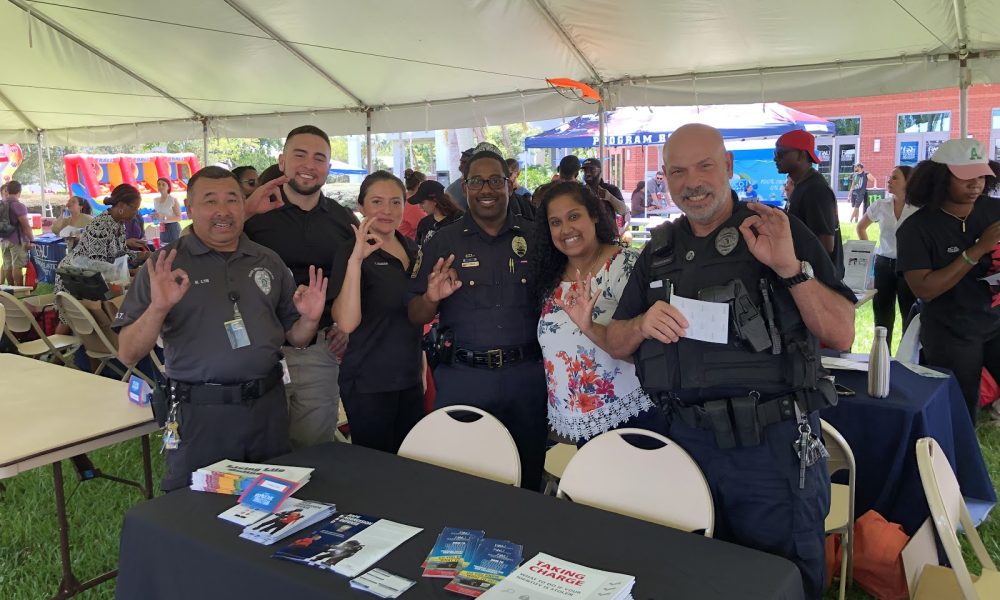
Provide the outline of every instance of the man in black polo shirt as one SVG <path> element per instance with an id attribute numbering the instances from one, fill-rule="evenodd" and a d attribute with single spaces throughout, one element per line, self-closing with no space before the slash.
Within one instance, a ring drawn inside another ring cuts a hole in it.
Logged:
<path id="1" fill-rule="evenodd" d="M 330 151 L 329 136 L 317 127 L 306 125 L 289 131 L 278 165 L 288 180 L 281 188 L 284 207 L 249 218 L 244 229 L 250 239 L 275 251 L 292 272 L 296 284 L 307 283 L 309 265 L 321 265 L 328 268 L 343 251 L 348 256 L 353 248 L 354 233 L 350 226 L 359 224 L 355 216 L 346 208 L 320 193 L 329 171 Z M 339 413 L 339 360 L 336 354 L 344 349 L 347 341 L 338 333 L 330 315 L 330 307 L 340 289 L 327 289 L 327 299 L 316 339 L 305 348 L 283 347 L 292 383 L 287 385 L 291 442 L 294 447 L 303 447 L 333 440 Z"/>
<path id="2" fill-rule="evenodd" d="M 814 150 L 815 140 L 814 136 L 803 130 L 795 130 L 778 137 L 774 154 L 774 159 L 778 172 L 789 175 L 794 183 L 794 188 L 788 200 L 787 212 L 801 220 L 817 237 L 830 256 L 838 279 L 844 279 L 844 270 L 843 251 L 836 196 L 825 178 L 811 166 L 820 162 Z"/>
<path id="3" fill-rule="evenodd" d="M 583 175 L 585 184 L 594 192 L 597 197 L 603 200 L 612 220 L 618 223 L 620 231 L 624 231 L 631 217 L 629 206 L 625 203 L 619 188 L 603 180 L 601 161 L 597 158 L 592 157 L 584 160 L 582 166 Z"/>

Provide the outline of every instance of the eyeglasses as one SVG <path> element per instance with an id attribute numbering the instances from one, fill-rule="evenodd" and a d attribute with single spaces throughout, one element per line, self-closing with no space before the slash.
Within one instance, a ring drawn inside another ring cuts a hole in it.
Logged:
<path id="1" fill-rule="evenodd" d="M 480 177 L 474 177 L 466 180 L 466 183 L 469 189 L 477 191 L 481 190 L 488 183 L 490 188 L 494 190 L 500 190 L 504 188 L 509 178 L 500 176 L 492 176 L 487 179 L 484 179 Z"/>
<path id="2" fill-rule="evenodd" d="M 240 183 L 252 186 L 255 186 L 257 183 L 257 179 L 239 179 Z"/>
<path id="3" fill-rule="evenodd" d="M 776 149 L 774 152 L 774 158 L 781 158 L 787 154 L 798 151 L 798 150 L 787 148 L 783 148 L 781 149 Z"/>

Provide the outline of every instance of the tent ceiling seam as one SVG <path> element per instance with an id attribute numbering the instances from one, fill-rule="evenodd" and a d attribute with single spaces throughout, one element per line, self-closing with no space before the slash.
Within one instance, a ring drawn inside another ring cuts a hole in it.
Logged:
<path id="1" fill-rule="evenodd" d="M 0 102 L 7 106 L 23 123 L 33 131 L 37 132 L 39 129 L 35 123 L 23 112 L 0 90 Z"/>
<path id="2" fill-rule="evenodd" d="M 542 14 L 564 42 L 571 50 L 577 58 L 584 66 L 596 84 L 600 85 L 603 81 L 599 73 L 593 64 L 574 41 L 567 31 L 545 4 L 545 0 L 533 0 L 534 5 Z"/>
<path id="3" fill-rule="evenodd" d="M 368 105 L 352 92 L 336 78 L 278 34 L 272 29 L 259 20 L 235 0 L 224 0 L 228 5 L 245 19 L 263 32 L 273 41 L 281 46 L 301 62 L 310 68 L 332 85 L 353 100 L 358 107 L 364 107 Z"/>
<path id="4" fill-rule="evenodd" d="M 921 21 L 909 10 L 901 4 L 899 0 L 893 0 L 893 2 L 915 22 L 919 25 L 939 42 L 943 46 L 946 48 L 953 48 L 950 44 L 937 35 L 932 29 Z"/>
<path id="5" fill-rule="evenodd" d="M 196 111 L 148 80 L 131 70 L 74 34 L 64 27 L 58 22 L 35 7 L 31 7 L 23 0 L 7 0 L 12 4 L 37 19 L 61 35 L 80 46 L 94 55 L 138 82 L 151 89 L 191 114 L 195 118 L 202 116 Z"/>

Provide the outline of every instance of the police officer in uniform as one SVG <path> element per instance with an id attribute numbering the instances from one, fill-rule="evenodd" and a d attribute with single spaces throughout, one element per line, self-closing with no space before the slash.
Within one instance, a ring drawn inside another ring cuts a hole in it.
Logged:
<path id="1" fill-rule="evenodd" d="M 538 490 L 544 461 L 544 448 L 547 435 L 545 377 L 535 331 L 539 315 L 528 289 L 528 235 L 530 222 L 508 210 L 508 198 L 512 191 L 507 164 L 494 146 L 481 144 L 470 160 L 465 186 L 469 209 L 462 219 L 443 228 L 422 247 L 412 276 L 408 309 L 410 321 L 423 326 L 440 313 L 441 348 L 440 363 L 433 372 L 437 389 L 435 408 L 462 403 L 477 406 L 497 417 L 511 433 L 519 451 L 522 467 L 522 487 Z"/>
<path id="2" fill-rule="evenodd" d="M 818 409 L 836 401 L 831 382 L 823 376 L 817 352 L 819 341 L 833 348 L 850 348 L 854 334 L 854 296 L 836 277 L 828 255 L 817 239 L 801 222 L 769 206 L 739 203 L 727 183 L 732 175 L 732 155 L 726 152 L 720 132 L 708 126 L 695 123 L 678 129 L 663 147 L 664 167 L 671 195 L 686 216 L 657 229 L 644 250 L 625 289 L 607 333 L 607 349 L 618 358 L 634 355 L 642 386 L 662 403 L 671 420 L 669 437 L 687 450 L 701 467 L 712 490 L 716 511 L 715 536 L 786 557 L 799 565 L 807 598 L 820 598 L 824 580 L 824 520 L 829 508 L 829 481 L 819 431 Z M 669 302 L 673 296 L 730 304 L 728 343 L 711 343 L 686 337 L 693 320 Z"/>
<path id="3" fill-rule="evenodd" d="M 195 174 L 189 182 L 187 206 L 193 221 L 193 232 L 157 252 L 138 274 L 114 323 L 119 333 L 119 356 L 124 363 L 133 364 L 151 351 L 159 335 L 163 337 L 168 386 L 154 395 L 154 413 L 166 426 L 164 434 L 167 468 L 161 487 L 165 492 L 189 485 L 191 472 L 221 459 L 263 461 L 289 451 L 288 414 L 283 385 L 280 349 L 285 342 L 299 347 L 309 343 L 315 336 L 325 302 L 327 284 L 321 270 L 313 268 L 308 286 L 295 286 L 290 271 L 273 251 L 251 241 L 243 233 L 244 201 L 238 180 L 226 168 L 208 167 Z"/>

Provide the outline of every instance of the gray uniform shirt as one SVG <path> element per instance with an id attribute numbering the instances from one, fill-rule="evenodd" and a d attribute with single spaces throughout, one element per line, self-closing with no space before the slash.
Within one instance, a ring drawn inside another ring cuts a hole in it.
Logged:
<path id="1" fill-rule="evenodd" d="M 292 301 L 295 288 L 291 273 L 275 252 L 250 240 L 242 234 L 237 250 L 226 256 L 207 247 L 193 233 L 166 247 L 178 250 L 172 269 L 183 269 L 189 276 L 191 287 L 178 304 L 167 314 L 161 333 L 164 344 L 166 370 L 169 378 L 184 382 L 232 384 L 262 378 L 278 363 L 286 332 L 300 317 Z M 135 322 L 150 305 L 150 281 L 145 264 L 135 278 L 113 326 L 120 328 Z M 234 304 L 230 296 L 238 296 L 238 305 L 251 345 L 238 349 L 232 349 L 224 324 L 234 318 Z M 154 262 L 162 249 L 148 259 Z"/>

